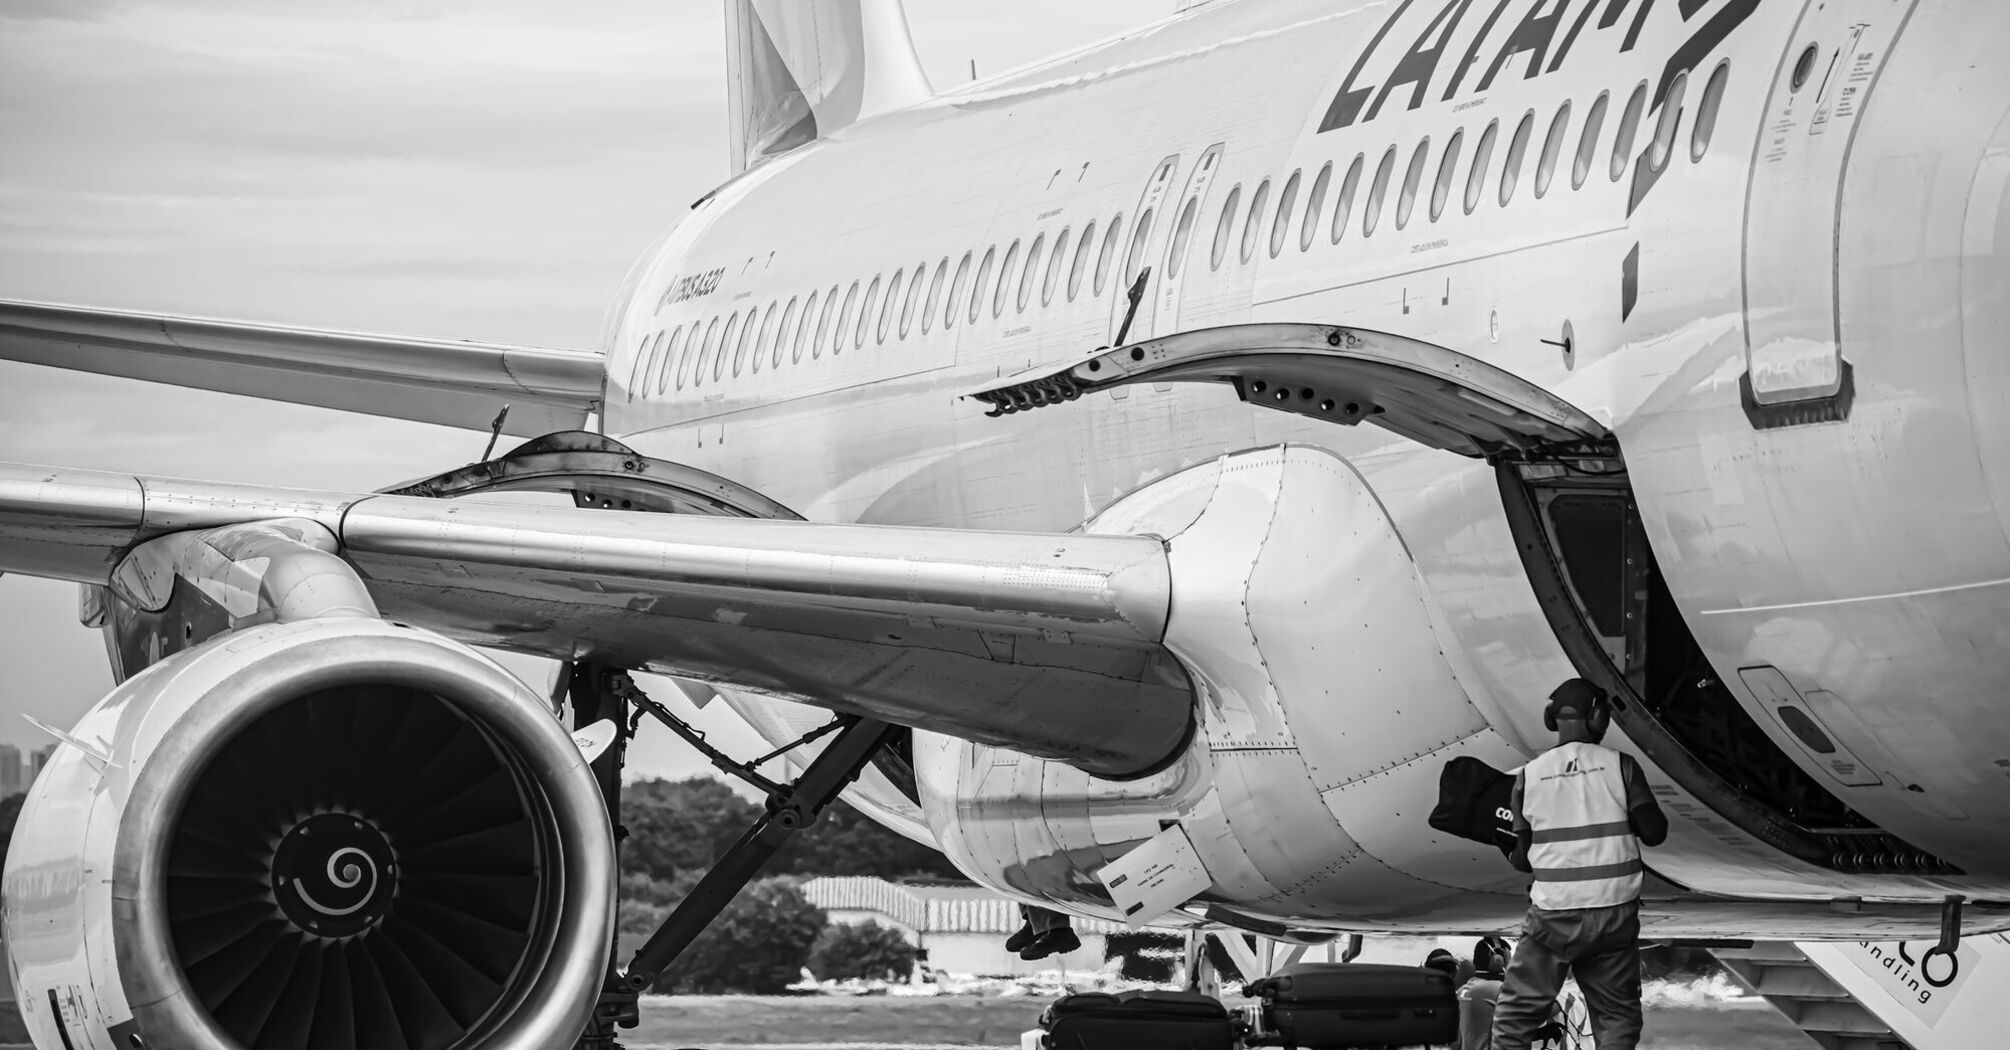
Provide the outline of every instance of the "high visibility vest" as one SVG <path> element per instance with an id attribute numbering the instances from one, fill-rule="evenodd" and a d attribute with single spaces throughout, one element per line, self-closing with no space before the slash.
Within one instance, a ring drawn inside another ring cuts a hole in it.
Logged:
<path id="1" fill-rule="evenodd" d="M 1533 832 L 1528 858 L 1534 874 L 1530 900 L 1538 907 L 1550 910 L 1580 909 L 1613 906 L 1639 899 L 1643 878 L 1638 840 L 1630 828 L 1621 753 L 1598 745 L 1580 742 L 1560 745 L 1535 759 L 1521 771 L 1522 814 Z"/>

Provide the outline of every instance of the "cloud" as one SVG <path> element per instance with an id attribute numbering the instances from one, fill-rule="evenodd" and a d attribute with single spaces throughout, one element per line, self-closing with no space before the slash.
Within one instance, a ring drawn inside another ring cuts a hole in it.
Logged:
<path id="1" fill-rule="evenodd" d="M 334 5 L 249 0 L 9 0 L 0 17 L 0 296 L 557 347 L 592 345 L 606 303 L 635 254 L 727 172 L 723 34 L 717 2 L 494 0 L 350 0 Z M 0 362 L 0 459 L 272 485 L 364 489 L 467 462 L 485 435 Z M 17 712 L 68 725 L 110 685 L 100 638 L 75 624 L 75 589 L 65 584 L 0 577 L 0 662 L 11 678 L 0 698 L 0 740 L 40 746 Z M 938 86 L 963 82 L 972 56 L 986 75 L 1166 14 L 1173 0 L 974 2 L 907 0 L 918 46 Z M 649 757 L 653 769 L 693 772 L 688 757 Z"/>

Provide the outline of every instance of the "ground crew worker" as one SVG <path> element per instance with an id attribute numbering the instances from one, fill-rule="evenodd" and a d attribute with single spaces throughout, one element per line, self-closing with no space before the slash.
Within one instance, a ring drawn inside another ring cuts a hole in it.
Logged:
<path id="1" fill-rule="evenodd" d="M 1570 679 L 1553 691 L 1544 713 L 1545 726 L 1558 734 L 1559 745 L 1530 762 L 1517 776 L 1510 802 L 1518 844 L 1510 862 L 1533 875 L 1530 907 L 1495 1010 L 1492 1050 L 1528 1050 L 1538 1029 L 1549 1021 L 1566 973 L 1575 975 L 1587 1005 L 1598 1050 L 1634 1050 L 1641 1036 L 1642 1016 L 1638 954 L 1640 894 L 1643 876 L 1639 847 L 1662 844 L 1668 824 L 1634 759 L 1599 745 L 1612 719 L 1608 700 L 1596 687 L 1581 679 Z"/>
<path id="2" fill-rule="evenodd" d="M 1460 1040 L 1459 1050 L 1491 1050 L 1491 1031 L 1504 970 L 1509 956 L 1508 945 L 1496 937 L 1485 937 L 1476 944 L 1472 964 L 1475 974 L 1457 990 Z"/>

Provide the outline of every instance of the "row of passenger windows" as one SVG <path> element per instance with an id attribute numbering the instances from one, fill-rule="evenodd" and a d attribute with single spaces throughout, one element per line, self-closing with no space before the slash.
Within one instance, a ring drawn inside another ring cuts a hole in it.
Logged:
<path id="1" fill-rule="evenodd" d="M 644 336 L 628 386 L 630 397 L 657 395 L 739 375 L 844 350 L 930 332 L 939 316 L 942 329 L 979 321 L 988 305 L 992 318 L 1027 309 L 1036 292 L 1043 308 L 1061 293 L 1072 303 L 1087 285 L 1091 296 L 1103 295 L 1121 249 L 1123 285 L 1136 279 L 1154 224 L 1154 209 L 1146 208 L 1125 238 L 1125 216 L 1120 212 L 1100 228 L 1093 219 L 1078 232 L 1065 225 L 1050 242 L 1043 231 L 1025 245 L 1014 239 L 999 261 L 995 244 L 979 259 L 966 251 L 951 271 L 949 258 L 880 276 L 701 321 Z M 1303 170 L 1288 176 L 1271 211 L 1272 180 L 1261 180 L 1244 209 L 1240 184 L 1230 190 L 1217 222 L 1210 253 L 1210 270 L 1220 269 L 1234 244 L 1239 262 L 1248 263 L 1263 244 L 1263 221 L 1269 218 L 1268 255 L 1277 257 L 1291 238 Z M 1611 97 L 1602 92 L 1586 112 L 1571 161 L 1571 188 L 1581 188 L 1604 157 L 1608 179 L 1617 183 L 1628 170 L 1650 87 L 1643 80 L 1627 100 L 1608 150 L 1599 144 Z M 1503 208 L 1515 199 L 1537 117 L 1531 109 L 1512 132 L 1497 183 L 1490 168 L 1502 127 L 1495 119 L 1478 135 L 1463 182 L 1463 212 L 1474 212 L 1492 187 Z M 1573 104 L 1566 100 L 1549 121 L 1530 187 L 1538 199 L 1549 193 L 1568 144 Z M 1709 148 L 1729 72 L 1727 61 L 1716 67 L 1704 89 L 1687 146 L 1691 161 L 1700 161 Z M 1437 222 L 1458 186 L 1466 132 L 1459 128 L 1446 140 L 1429 193 L 1428 217 Z M 1647 152 L 1647 164 L 1658 172 L 1673 152 L 1687 81 L 1686 72 L 1672 82 Z M 1427 137 L 1415 146 L 1406 165 L 1392 217 L 1397 230 L 1408 227 L 1422 191 L 1433 143 Z M 1364 238 L 1378 230 L 1400 153 L 1391 145 L 1377 166 L 1359 214 Z M 1329 160 L 1313 178 L 1302 217 L 1296 223 L 1298 248 L 1306 252 L 1318 238 L 1335 167 Z M 1356 156 L 1342 179 L 1330 223 L 1330 241 L 1338 244 L 1349 226 L 1364 170 L 1365 154 Z M 1178 276 L 1197 217 L 1199 197 L 1193 196 L 1181 208 L 1167 260 L 1168 276 Z M 1239 246 L 1233 236 L 1236 218 L 1243 218 Z"/>
<path id="2" fill-rule="evenodd" d="M 930 273 L 925 263 L 882 276 L 801 296 L 644 336 L 628 386 L 630 398 L 656 396 L 761 369 L 842 352 L 848 341 L 853 348 L 929 333 L 938 321 L 945 332 L 963 319 L 976 324 L 988 306 L 994 320 L 1010 309 L 1025 312 L 1037 291 L 1042 307 L 1062 293 L 1072 303 L 1087 286 L 1092 296 L 1103 295 L 1123 241 L 1125 218 L 1120 212 L 1102 227 L 1093 219 L 1076 235 L 1072 227 L 1062 227 L 1050 246 L 1044 231 L 1028 245 L 1014 239 L 999 260 L 995 244 L 978 261 L 974 252 L 965 252 L 951 273 L 949 258 L 940 259 Z M 1126 273 L 1134 277 L 1149 239 L 1152 217 L 1150 209 L 1132 231 L 1125 262 Z"/>
<path id="3" fill-rule="evenodd" d="M 1241 185 L 1230 190 L 1217 222 L 1210 254 L 1210 269 L 1220 269 L 1233 245 L 1239 261 L 1247 264 L 1264 244 L 1263 223 L 1269 218 L 1268 256 L 1277 257 L 1291 239 L 1303 172 L 1293 171 L 1279 190 L 1274 212 L 1270 209 L 1271 179 L 1260 181 L 1243 210 Z M 1601 93 L 1586 112 L 1570 163 L 1572 189 L 1582 188 L 1604 157 L 1608 178 L 1617 183 L 1628 171 L 1650 88 L 1643 80 L 1627 100 L 1608 150 L 1600 147 L 1610 94 Z M 1499 206 L 1509 206 L 1520 188 L 1538 120 L 1533 109 L 1522 117 L 1509 139 L 1497 183 L 1491 171 L 1502 128 L 1498 120 L 1491 121 L 1479 135 L 1464 173 L 1463 213 L 1474 213 L 1492 188 Z M 1533 175 L 1531 190 L 1538 199 L 1550 192 L 1570 139 L 1573 104 L 1566 100 L 1549 120 Z M 1428 220 L 1438 221 L 1458 188 L 1467 132 L 1459 128 L 1445 141 L 1428 194 Z M 1692 162 L 1702 160 L 1710 145 L 1729 74 L 1728 61 L 1717 66 L 1706 84 L 1690 132 L 1688 151 Z M 1647 152 L 1647 164 L 1658 173 L 1674 150 L 1687 82 L 1686 72 L 1672 81 Z M 1391 145 L 1379 159 L 1360 211 L 1361 236 L 1372 236 L 1381 224 L 1401 152 Z M 1427 137 L 1411 150 L 1395 203 L 1393 221 L 1399 231 L 1412 221 L 1429 166 L 1433 142 Z M 1296 235 L 1299 250 L 1308 251 L 1318 238 L 1335 167 L 1329 160 L 1314 176 Z M 1343 176 L 1330 222 L 1330 242 L 1339 244 L 1350 226 L 1367 157 L 1359 153 Z M 1178 275 L 1197 202 L 1190 199 L 1181 214 L 1168 264 L 1168 275 Z M 1237 218 L 1243 219 L 1239 246 L 1233 235 Z"/>

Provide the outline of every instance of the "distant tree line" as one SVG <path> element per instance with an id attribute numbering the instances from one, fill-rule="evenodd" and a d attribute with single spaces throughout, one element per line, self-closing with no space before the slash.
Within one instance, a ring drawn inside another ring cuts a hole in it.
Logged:
<path id="1" fill-rule="evenodd" d="M 669 993 L 781 993 L 806 967 L 819 978 L 905 979 L 913 970 L 916 952 L 895 930 L 873 924 L 834 924 L 801 893 L 801 878 L 840 875 L 961 877 L 940 853 L 888 830 L 840 801 L 827 809 L 816 824 L 795 834 L 764 869 L 765 877 L 749 885 L 660 978 L 654 990 Z M 624 785 L 621 817 L 628 834 L 621 847 L 622 951 L 633 952 L 721 855 L 759 818 L 762 809 L 719 780 L 700 777 L 678 781 L 646 780 Z"/>

